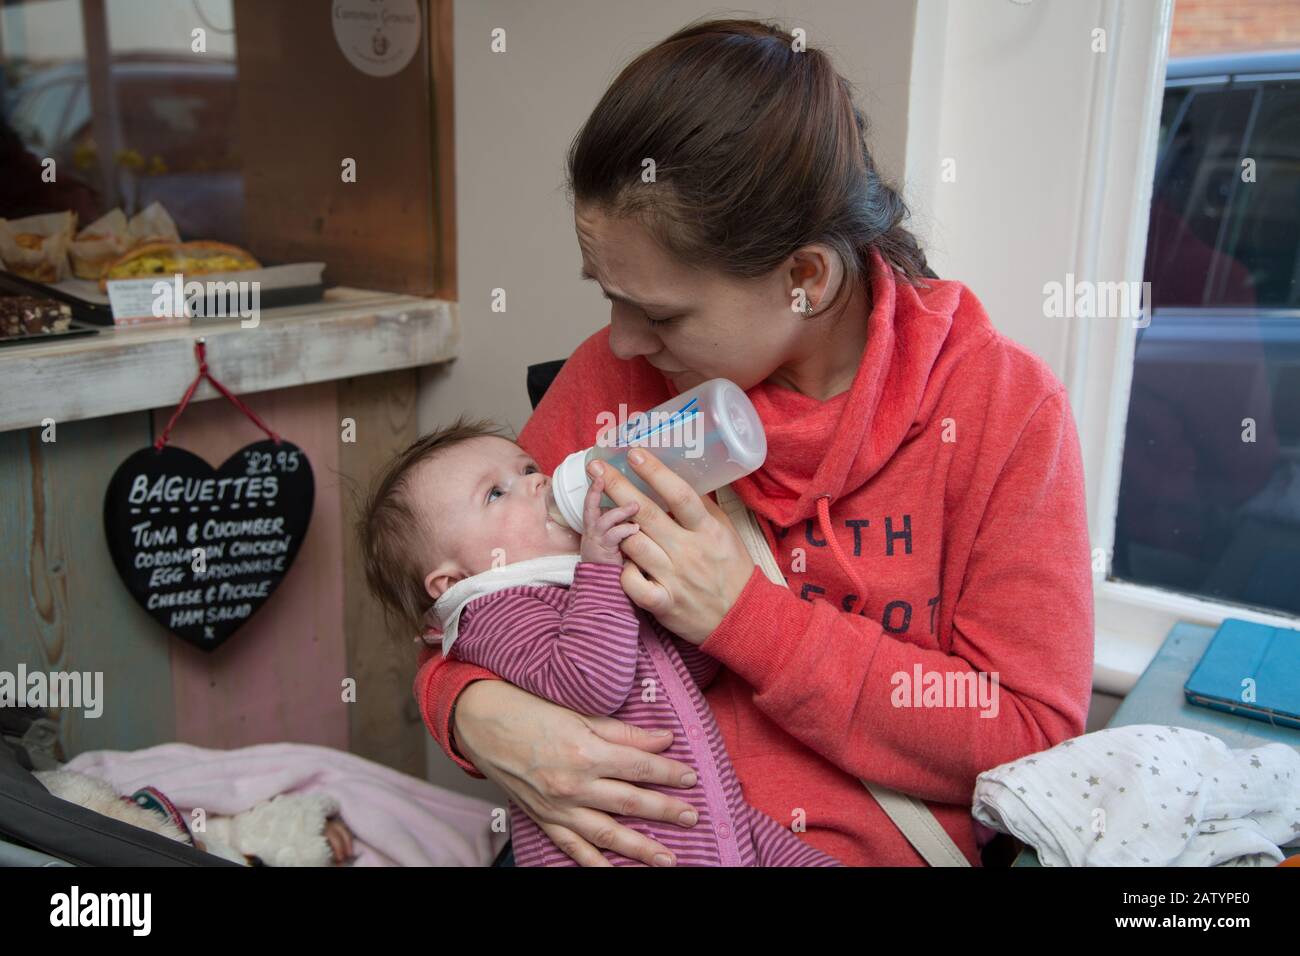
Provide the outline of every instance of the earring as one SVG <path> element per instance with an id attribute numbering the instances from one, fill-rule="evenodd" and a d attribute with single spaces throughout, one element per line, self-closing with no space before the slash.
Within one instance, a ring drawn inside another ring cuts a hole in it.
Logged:
<path id="1" fill-rule="evenodd" d="M 810 300 L 805 298 L 803 306 L 800 311 L 803 317 L 807 318 L 813 316 L 813 306 Z"/>

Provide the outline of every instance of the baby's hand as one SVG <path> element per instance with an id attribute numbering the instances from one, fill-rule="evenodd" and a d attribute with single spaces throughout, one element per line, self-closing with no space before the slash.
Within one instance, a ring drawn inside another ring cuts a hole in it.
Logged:
<path id="1" fill-rule="evenodd" d="M 634 522 L 625 521 L 637 511 L 638 503 L 634 501 L 601 514 L 600 505 L 604 484 L 603 478 L 594 478 L 591 483 L 584 502 L 584 530 L 580 551 L 580 561 L 591 563 L 622 565 L 624 559 L 618 543 L 639 531 L 639 526 Z"/>

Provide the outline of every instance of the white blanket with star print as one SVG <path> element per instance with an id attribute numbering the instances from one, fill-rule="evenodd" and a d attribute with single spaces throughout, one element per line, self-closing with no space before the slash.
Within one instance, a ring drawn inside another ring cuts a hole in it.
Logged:
<path id="1" fill-rule="evenodd" d="M 1270 866 L 1284 859 L 1279 846 L 1300 845 L 1300 751 L 1279 742 L 1230 750 L 1222 740 L 1194 729 L 1157 725 L 1128 725 L 1087 734 L 979 774 L 974 792 L 972 814 L 981 822 L 1033 846 L 1043 866 Z"/>

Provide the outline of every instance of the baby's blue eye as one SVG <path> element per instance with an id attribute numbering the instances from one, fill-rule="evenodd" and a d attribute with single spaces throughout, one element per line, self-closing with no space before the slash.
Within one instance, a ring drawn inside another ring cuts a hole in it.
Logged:
<path id="1" fill-rule="evenodd" d="M 504 494 L 504 491 L 498 486 L 493 486 L 490 490 L 487 499 L 489 503 L 495 499 L 494 495 Z M 524 474 L 528 474 L 540 470 L 534 465 L 527 465 L 525 468 Z"/>

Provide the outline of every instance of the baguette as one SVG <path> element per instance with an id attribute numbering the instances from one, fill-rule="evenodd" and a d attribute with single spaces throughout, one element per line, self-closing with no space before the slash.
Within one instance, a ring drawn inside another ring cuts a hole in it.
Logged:
<path id="1" fill-rule="evenodd" d="M 100 282 L 101 289 L 106 289 L 106 282 L 117 279 L 130 279 L 171 276 L 177 274 L 188 276 L 214 273 L 242 271 L 261 268 L 260 264 L 248 251 L 233 245 L 212 241 L 192 241 L 188 242 L 162 242 L 148 243 L 131 249 L 108 266 Z"/>

